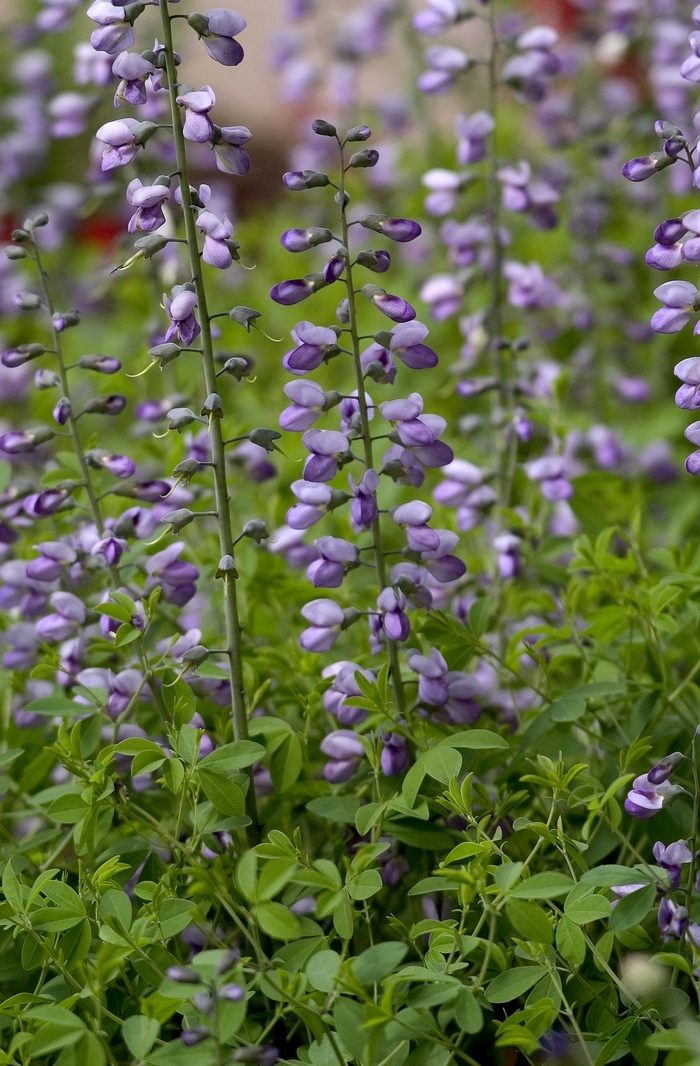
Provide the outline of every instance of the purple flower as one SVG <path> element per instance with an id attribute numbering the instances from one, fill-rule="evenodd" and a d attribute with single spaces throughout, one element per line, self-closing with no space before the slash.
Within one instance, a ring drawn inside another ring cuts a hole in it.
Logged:
<path id="1" fill-rule="evenodd" d="M 387 637 L 392 640 L 401 642 L 406 640 L 410 633 L 410 624 L 407 614 L 405 613 L 406 601 L 405 595 L 400 590 L 390 587 L 384 589 L 377 599 L 377 605 L 381 612 L 381 620 L 383 629 Z"/>
<path id="2" fill-rule="evenodd" d="M 163 304 L 171 323 L 166 332 L 164 340 L 167 342 L 176 338 L 185 346 L 190 346 L 201 330 L 194 313 L 198 300 L 196 293 L 189 289 L 176 286 L 173 290 L 172 300 L 167 295 L 163 294 Z"/>
<path id="3" fill-rule="evenodd" d="M 50 600 L 55 612 L 39 620 L 36 625 L 36 633 L 43 641 L 58 642 L 67 640 L 74 635 L 77 627 L 85 624 L 86 614 L 86 608 L 82 601 L 76 596 L 68 592 L 59 591 L 52 594 Z"/>
<path id="4" fill-rule="evenodd" d="M 405 740 L 401 735 L 391 733 L 383 738 L 383 745 L 380 759 L 380 763 L 383 774 L 388 777 L 398 775 L 406 771 L 409 765 L 409 758 Z"/>
<path id="5" fill-rule="evenodd" d="M 26 567 L 26 575 L 28 579 L 48 582 L 52 582 L 60 578 L 66 566 L 75 562 L 78 557 L 75 549 L 61 542 L 46 542 L 35 546 L 35 550 L 41 553 L 39 558 L 31 560 Z"/>
<path id="6" fill-rule="evenodd" d="M 136 119 L 126 118 L 108 122 L 100 127 L 95 134 L 97 139 L 107 145 L 102 154 L 101 169 L 105 172 L 128 164 L 135 158 L 139 147 L 135 142 L 135 136 L 132 130 L 139 125 Z"/>
<path id="7" fill-rule="evenodd" d="M 291 333 L 298 346 L 284 356 L 283 367 L 292 373 L 301 376 L 319 367 L 330 352 L 337 347 L 338 337 L 334 330 L 329 327 L 316 326 L 307 321 L 299 322 Z M 286 285 L 292 283 L 280 283 Z M 278 290 L 281 286 L 275 286 Z"/>
<path id="8" fill-rule="evenodd" d="M 423 323 L 415 321 L 400 324 L 393 328 L 389 348 L 392 356 L 396 357 L 408 367 L 415 370 L 428 369 L 437 365 L 438 357 L 432 349 L 422 343 L 429 332 L 428 328 Z"/>
<path id="9" fill-rule="evenodd" d="M 152 232 L 165 224 L 165 216 L 161 205 L 169 198 L 170 192 L 168 186 L 160 184 L 145 187 L 139 178 L 135 178 L 128 184 L 126 192 L 126 198 L 129 204 L 136 209 L 135 214 L 129 219 L 128 228 L 129 233 L 140 232 Z"/>
<path id="10" fill-rule="evenodd" d="M 273 301 L 284 306 L 292 306 L 307 299 L 315 290 L 315 284 L 313 279 L 304 278 L 286 280 L 275 285 L 270 290 L 270 296 Z"/>
<path id="11" fill-rule="evenodd" d="M 66 92 L 58 95 L 52 99 L 48 106 L 49 115 L 52 120 L 51 129 L 51 135 L 55 138 L 59 139 L 77 136 L 85 130 L 88 116 L 92 104 L 89 98 L 74 92 Z"/>
<path id="12" fill-rule="evenodd" d="M 667 846 L 660 841 L 656 842 L 653 848 L 653 854 L 659 865 L 669 872 L 670 882 L 670 890 L 675 891 L 680 887 L 682 871 L 682 865 L 692 862 L 693 856 L 691 851 L 683 840 L 679 840 Z"/>
<path id="13" fill-rule="evenodd" d="M 568 464 L 566 458 L 562 456 L 544 456 L 526 464 L 525 469 L 530 480 L 539 482 L 542 493 L 545 499 L 554 502 L 570 498 L 573 494 L 573 488 L 568 479 Z"/>
<path id="14" fill-rule="evenodd" d="M 471 61 L 467 54 L 460 49 L 453 46 L 435 46 L 426 50 L 424 57 L 426 62 L 431 69 L 421 74 L 418 80 L 418 86 L 421 91 L 427 94 L 442 94 L 448 92 L 455 82 L 457 74 L 467 69 L 471 65 Z"/>
<path id="15" fill-rule="evenodd" d="M 297 228 L 284 231 L 280 237 L 280 242 L 286 250 L 295 253 L 306 251 L 321 244 L 326 243 L 332 239 L 330 230 L 318 228 L 302 229 Z"/>
<path id="16" fill-rule="evenodd" d="M 646 180 L 654 175 L 658 169 L 654 158 L 649 156 L 634 158 L 625 163 L 622 169 L 622 175 L 629 180 L 633 182 L 640 182 Z"/>
<path id="17" fill-rule="evenodd" d="M 652 767 L 646 775 L 650 784 L 656 786 L 665 783 L 669 778 L 673 772 L 681 763 L 685 757 L 682 753 L 677 751 L 668 755 Z"/>
<path id="18" fill-rule="evenodd" d="M 134 106 L 144 105 L 147 99 L 146 80 L 149 76 L 155 74 L 156 70 L 153 64 L 136 53 L 122 52 L 114 61 L 112 68 L 112 73 L 121 80 L 114 97 L 114 105 L 117 109 L 124 103 Z"/>
<path id="19" fill-rule="evenodd" d="M 324 678 L 332 677 L 332 685 L 324 694 L 324 706 L 327 712 L 337 717 L 341 724 L 347 727 L 359 724 L 367 718 L 367 710 L 352 705 L 352 697 L 359 697 L 363 694 L 355 679 L 355 674 L 359 673 L 369 681 L 375 681 L 375 676 L 371 671 L 363 669 L 353 662 L 341 661 L 323 670 L 322 674 Z"/>
<path id="20" fill-rule="evenodd" d="M 324 766 L 323 773 L 324 778 L 332 784 L 341 783 L 353 776 L 365 755 L 364 747 L 357 736 L 352 730 L 343 729 L 334 731 L 324 738 L 320 746 L 322 753 L 328 756 L 330 761 Z"/>
<path id="21" fill-rule="evenodd" d="M 304 530 L 311 527 L 322 518 L 332 500 L 333 492 L 330 486 L 322 483 L 297 480 L 290 486 L 300 502 L 296 504 L 287 512 L 286 519 L 288 526 L 294 530 Z"/>
<path id="22" fill-rule="evenodd" d="M 303 432 L 311 427 L 318 418 L 324 407 L 326 400 L 324 391 L 319 385 L 312 381 L 293 381 L 286 384 L 283 390 L 286 396 L 293 401 L 292 406 L 286 408 L 281 414 L 279 420 L 280 428 L 294 432 Z"/>
<path id="23" fill-rule="evenodd" d="M 422 234 L 422 227 L 416 222 L 407 218 L 383 218 L 376 221 L 372 228 L 376 227 L 377 231 L 381 233 L 388 238 L 399 243 L 404 243 L 412 241 Z"/>
<path id="24" fill-rule="evenodd" d="M 413 20 L 413 25 L 416 31 L 427 36 L 435 36 L 441 34 L 461 18 L 467 15 L 467 9 L 461 0 L 425 0 L 428 6 L 414 15 Z"/>
<path id="25" fill-rule="evenodd" d="M 71 413 L 71 402 L 66 398 L 64 397 L 59 399 L 53 410 L 53 416 L 58 425 L 64 426 L 69 420 Z"/>
<path id="26" fill-rule="evenodd" d="M 128 544 L 124 539 L 116 537 L 112 535 L 108 535 L 93 545 L 90 554 L 94 556 L 98 555 L 102 555 L 108 566 L 117 566 L 124 551 L 130 551 Z"/>
<path id="27" fill-rule="evenodd" d="M 428 279 L 421 288 L 419 298 L 430 305 L 432 316 L 438 321 L 442 321 L 458 311 L 461 305 L 464 294 L 463 284 L 456 278 L 448 274 L 438 274 Z"/>
<path id="28" fill-rule="evenodd" d="M 666 943 L 673 939 L 680 939 L 684 936 L 689 924 L 688 912 L 685 907 L 678 905 L 665 896 L 659 904 L 658 915 L 658 923 L 662 936 L 662 940 Z"/>
<path id="29" fill-rule="evenodd" d="M 419 674 L 419 680 L 418 695 L 419 699 L 433 706 L 442 706 L 447 703 L 449 692 L 445 679 L 448 672 L 448 667 L 444 658 L 436 648 L 431 648 L 429 658 L 415 651 L 408 651 L 408 665 L 414 672 Z"/>
<path id="30" fill-rule="evenodd" d="M 337 588 L 341 585 L 345 575 L 350 568 L 357 564 L 358 553 L 356 547 L 347 540 L 330 536 L 324 536 L 315 541 L 315 545 L 320 555 L 319 559 L 311 563 L 307 571 L 307 576 L 315 587 Z"/>
<path id="31" fill-rule="evenodd" d="M 192 91 L 177 97 L 177 103 L 185 108 L 185 119 L 183 127 L 183 132 L 186 139 L 196 143 L 203 143 L 211 140 L 214 136 L 214 129 L 213 124 L 209 117 L 209 113 L 215 105 L 216 97 L 210 86 L 204 86 L 198 91 Z"/>
<path id="32" fill-rule="evenodd" d="M 219 269 L 228 269 L 234 260 L 228 243 L 233 236 L 234 228 L 227 215 L 224 215 L 223 220 L 209 210 L 199 212 L 195 225 L 205 234 L 205 238 L 202 256 L 204 262 Z"/>
<path id="33" fill-rule="evenodd" d="M 456 122 L 457 144 L 457 160 L 460 165 L 466 165 L 480 161 L 486 157 L 486 138 L 494 131 L 495 123 L 492 115 L 485 111 L 478 111 L 470 116 L 458 115 Z"/>
<path id="34" fill-rule="evenodd" d="M 357 533 L 364 529 L 369 528 L 379 515 L 376 499 L 376 492 L 380 482 L 379 475 L 372 469 L 366 471 L 358 485 L 350 475 L 349 484 L 354 497 L 351 507 L 351 519 L 354 531 Z"/>
<path id="35" fill-rule="evenodd" d="M 654 290 L 654 294 L 664 305 L 663 309 L 655 312 L 651 320 L 651 326 L 656 332 L 669 334 L 680 331 L 689 321 L 693 312 L 698 309 L 700 301 L 700 292 L 689 282 L 674 280 L 663 284 Z"/>
<path id="36" fill-rule="evenodd" d="M 436 551 L 440 545 L 440 540 L 436 532 L 428 527 L 427 523 L 432 515 L 432 509 L 426 502 L 416 500 L 391 509 L 391 515 L 395 523 L 405 529 L 409 547 L 414 551 Z"/>
<path id="37" fill-rule="evenodd" d="M 330 650 L 337 641 L 344 618 L 344 614 L 342 610 L 335 602 L 328 599 L 316 599 L 305 605 L 301 610 L 302 617 L 313 624 L 300 635 L 300 645 L 304 650 L 318 653 Z"/>
<path id="38" fill-rule="evenodd" d="M 435 550 L 422 553 L 422 561 L 425 568 L 432 577 L 440 583 L 449 583 L 459 580 L 466 571 L 466 566 L 462 560 L 451 554 L 459 539 L 457 534 L 448 530 L 436 530 L 440 543 L 439 547 Z"/>
<path id="39" fill-rule="evenodd" d="M 91 46 L 97 51 L 105 52 L 111 55 L 127 50 L 134 43 L 135 39 L 133 28 L 125 19 L 124 6 L 117 6 L 103 0 L 98 0 L 88 8 L 86 14 L 91 20 L 97 23 L 99 28 L 91 33 Z"/>
<path id="40" fill-rule="evenodd" d="M 156 583 L 162 586 L 164 599 L 178 606 L 183 606 L 191 600 L 196 593 L 196 580 L 201 576 L 197 567 L 179 558 L 185 546 L 183 542 L 170 544 L 166 549 L 148 558 L 146 562 L 146 569 L 151 579 L 148 587 L 155 587 Z"/>
<path id="41" fill-rule="evenodd" d="M 208 23 L 207 31 L 202 34 L 206 50 L 212 59 L 225 66 L 237 66 L 244 59 L 244 51 L 242 47 L 234 38 L 246 28 L 246 20 L 237 12 L 227 9 L 213 9 L 205 13 L 204 17 Z"/>
<path id="42" fill-rule="evenodd" d="M 306 481 L 317 482 L 326 482 L 332 480 L 338 472 L 338 463 L 348 454 L 349 444 L 347 437 L 342 432 L 311 429 L 303 434 L 302 443 L 311 454 L 304 467 L 304 477 Z"/>
<path id="43" fill-rule="evenodd" d="M 250 155 L 241 147 L 252 139 L 252 132 L 245 126 L 220 127 L 214 147 L 217 169 L 224 173 L 241 177 L 248 173 L 251 165 Z"/>
<path id="44" fill-rule="evenodd" d="M 520 576 L 521 571 L 521 561 L 519 552 L 522 545 L 520 538 L 511 533 L 504 533 L 495 537 L 492 543 L 497 553 L 497 560 L 500 575 L 504 580 Z"/>
<path id="45" fill-rule="evenodd" d="M 371 296 L 371 300 L 378 309 L 387 317 L 396 322 L 403 323 L 408 322 L 416 318 L 416 314 L 415 309 L 406 301 L 399 297 L 383 292 Z"/>
<path id="46" fill-rule="evenodd" d="M 664 807 L 664 796 L 660 790 L 674 787 L 666 785 L 656 785 L 649 780 L 649 776 L 645 774 L 634 779 L 632 788 L 628 793 L 624 803 L 625 810 L 632 816 L 641 820 L 647 820 Z"/>

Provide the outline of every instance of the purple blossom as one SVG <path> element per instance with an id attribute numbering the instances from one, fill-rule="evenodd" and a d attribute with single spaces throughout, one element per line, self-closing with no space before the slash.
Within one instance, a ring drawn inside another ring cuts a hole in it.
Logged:
<path id="1" fill-rule="evenodd" d="M 292 506 L 285 517 L 289 527 L 294 530 L 304 530 L 311 527 L 322 518 L 333 498 L 333 492 L 330 486 L 322 483 L 303 480 L 296 480 L 291 487 L 293 492 L 300 502 Z"/>
<path id="2" fill-rule="evenodd" d="M 146 87 L 146 79 L 157 71 L 154 65 L 137 53 L 122 52 L 114 61 L 112 68 L 112 73 L 121 80 L 114 97 L 114 106 L 118 109 L 123 102 L 135 107 L 146 103 L 147 96 Z"/>
<path id="3" fill-rule="evenodd" d="M 39 558 L 31 560 L 26 567 L 26 576 L 31 579 L 46 582 L 53 582 L 60 578 L 67 566 L 75 562 L 77 558 L 77 553 L 74 548 L 61 542 L 45 542 L 34 547 L 40 554 Z"/>
<path id="4" fill-rule="evenodd" d="M 413 320 L 416 316 L 415 310 L 408 302 L 397 296 L 383 292 L 370 296 L 371 302 L 387 317 L 396 322 L 403 323 Z"/>
<path id="5" fill-rule="evenodd" d="M 313 294 L 315 290 L 315 283 L 313 279 L 303 278 L 301 279 L 289 279 L 276 284 L 270 289 L 270 296 L 273 301 L 283 306 L 292 306 L 303 301 Z"/>
<path id="6" fill-rule="evenodd" d="M 447 274 L 438 274 L 428 279 L 421 288 L 419 298 L 430 306 L 432 316 L 438 321 L 442 321 L 459 311 L 464 295 L 464 286 L 457 278 Z"/>
<path id="7" fill-rule="evenodd" d="M 414 15 L 413 24 L 416 31 L 427 36 L 435 36 L 441 34 L 456 22 L 467 14 L 467 9 L 461 0 L 426 0 L 427 8 L 421 10 Z"/>
<path id="8" fill-rule="evenodd" d="M 250 170 L 251 162 L 249 154 L 241 147 L 252 139 L 252 133 L 246 126 L 240 126 L 220 127 L 214 147 L 217 167 L 223 173 L 241 177 L 246 175 Z"/>
<path id="9" fill-rule="evenodd" d="M 520 538 L 510 533 L 504 533 L 495 537 L 492 543 L 497 553 L 497 560 L 500 577 L 505 580 L 520 576 L 522 566 L 520 556 L 520 549 L 522 545 Z"/>
<path id="10" fill-rule="evenodd" d="M 693 856 L 691 851 L 683 840 L 679 840 L 667 846 L 658 840 L 653 847 L 653 854 L 659 866 L 668 871 L 670 880 L 670 890 L 675 891 L 680 887 L 682 871 L 682 865 L 692 862 Z"/>
<path id="11" fill-rule="evenodd" d="M 414 321 L 400 324 L 393 329 L 389 346 L 390 353 L 411 369 L 429 369 L 437 365 L 438 357 L 432 349 L 422 343 L 429 332 L 428 328 L 422 322 Z"/>
<path id="12" fill-rule="evenodd" d="M 36 633 L 43 640 L 51 642 L 58 642 L 67 640 L 75 634 L 77 628 L 85 623 L 86 615 L 86 608 L 82 601 L 76 596 L 69 592 L 57 591 L 51 595 L 50 600 L 55 612 L 46 616 L 38 621 L 36 625 Z"/>
<path id="13" fill-rule="evenodd" d="M 651 320 L 651 326 L 656 332 L 669 334 L 678 332 L 688 323 L 693 312 L 697 310 L 700 305 L 700 291 L 689 282 L 675 280 L 664 283 L 654 290 L 654 294 L 665 307 L 655 312 Z M 700 332 L 697 324 L 694 333 Z"/>
<path id="14" fill-rule="evenodd" d="M 628 793 L 624 803 L 625 810 L 632 816 L 641 820 L 647 820 L 659 811 L 679 793 L 679 787 L 663 783 L 655 783 L 649 779 L 649 775 L 645 774 L 634 779 L 632 788 Z"/>
<path id="15" fill-rule="evenodd" d="M 330 352 L 337 347 L 338 337 L 334 330 L 329 327 L 316 326 L 306 320 L 298 323 L 291 334 L 298 346 L 284 356 L 283 363 L 284 368 L 291 372 L 300 376 L 319 367 Z M 283 285 L 292 283 L 280 283 Z"/>
<path id="16" fill-rule="evenodd" d="M 186 139 L 196 143 L 203 143 L 211 140 L 214 136 L 214 126 L 209 117 L 209 113 L 216 104 L 216 96 L 210 86 L 204 86 L 200 91 L 192 91 L 177 97 L 177 103 L 185 109 L 185 118 L 183 126 L 183 133 Z"/>
<path id="17" fill-rule="evenodd" d="M 232 253 L 228 243 L 234 235 L 234 227 L 225 213 L 222 220 L 215 214 L 207 209 L 199 213 L 195 224 L 199 230 L 205 234 L 205 238 L 202 256 L 204 262 L 219 269 L 226 269 L 231 266 L 233 259 Z"/>
<path id="18" fill-rule="evenodd" d="M 105 172 L 127 165 L 135 158 L 139 147 L 136 143 L 133 131 L 139 124 L 136 119 L 130 118 L 109 121 L 98 129 L 95 136 L 107 146 L 102 152 L 101 169 Z"/>
<path id="19" fill-rule="evenodd" d="M 201 330 L 194 313 L 198 300 L 196 293 L 189 289 L 176 286 L 173 290 L 172 300 L 164 293 L 163 302 L 165 310 L 171 322 L 165 335 L 165 343 L 176 338 L 185 346 L 190 346 Z"/>
<path id="20" fill-rule="evenodd" d="M 303 434 L 302 443 L 311 454 L 304 467 L 304 479 L 313 482 L 326 482 L 331 480 L 337 475 L 339 464 L 349 452 L 349 443 L 347 437 L 339 431 L 311 429 Z"/>
<path id="21" fill-rule="evenodd" d="M 330 650 L 336 642 L 345 619 L 343 611 L 335 602 L 328 599 L 316 599 L 306 604 L 301 610 L 302 618 L 312 623 L 310 627 L 304 630 L 300 637 L 300 644 L 304 650 L 318 653 Z"/>
<path id="22" fill-rule="evenodd" d="M 565 456 L 544 456 L 525 464 L 525 470 L 531 481 L 539 482 L 543 497 L 553 503 L 573 496 L 573 487 L 568 480 L 569 472 L 569 465 Z"/>
<path id="23" fill-rule="evenodd" d="M 324 693 L 324 706 L 327 712 L 337 717 L 342 726 L 348 727 L 359 724 L 366 719 L 368 713 L 365 709 L 353 706 L 351 697 L 361 697 L 362 693 L 355 678 L 355 674 L 359 673 L 369 681 L 375 681 L 375 676 L 371 671 L 363 669 L 353 662 L 341 661 L 324 669 L 321 675 L 325 678 L 332 677 L 331 687 Z"/>
<path id="24" fill-rule="evenodd" d="M 368 528 L 377 520 L 379 513 L 376 498 L 376 492 L 380 482 L 379 475 L 372 469 L 366 471 L 358 484 L 349 475 L 349 484 L 354 497 L 351 507 L 351 519 L 353 528 L 356 533 Z"/>
<path id="25" fill-rule="evenodd" d="M 284 409 L 280 416 L 279 421 L 280 428 L 294 432 L 303 432 L 311 427 L 317 420 L 324 407 L 326 400 L 324 391 L 319 385 L 312 381 L 294 381 L 286 383 L 283 390 L 286 396 L 292 400 L 292 405 Z"/>
<path id="26" fill-rule="evenodd" d="M 406 612 L 406 597 L 400 590 L 390 587 L 384 589 L 377 598 L 377 605 L 381 613 L 381 619 L 383 630 L 388 638 L 395 641 L 402 642 L 406 640 L 410 633 L 410 623 Z"/>
<path id="27" fill-rule="evenodd" d="M 51 100 L 48 106 L 48 110 L 51 121 L 51 134 L 56 140 L 80 135 L 86 128 L 88 115 L 93 102 L 87 97 L 75 92 L 66 92 L 58 95 Z"/>
<path id="28" fill-rule="evenodd" d="M 127 202 L 136 209 L 135 214 L 129 219 L 128 228 L 129 233 L 142 232 L 151 232 L 160 228 L 166 222 L 162 204 L 169 198 L 170 192 L 168 186 L 160 184 L 145 186 L 139 178 L 134 178 L 127 187 L 126 194 Z"/>
<path id="29" fill-rule="evenodd" d="M 356 547 L 347 540 L 330 536 L 324 536 L 315 541 L 315 545 L 321 557 L 309 565 L 306 575 L 315 587 L 336 588 L 340 586 L 348 570 L 357 564 L 358 554 Z"/>
<path id="30" fill-rule="evenodd" d="M 320 748 L 322 753 L 329 757 L 329 762 L 324 766 L 323 775 L 326 780 L 333 784 L 341 783 L 353 776 L 365 755 L 365 750 L 360 740 L 352 730 L 342 729 L 328 734 L 321 743 Z"/>
<path id="31" fill-rule="evenodd" d="M 134 44 L 135 38 L 133 28 L 125 19 L 124 7 L 114 5 L 104 0 L 98 0 L 88 8 L 86 14 L 91 20 L 98 24 L 98 28 L 91 33 L 91 45 L 97 51 L 101 51 L 112 55 L 126 50 Z"/>
<path id="32" fill-rule="evenodd" d="M 689 922 L 688 912 L 686 908 L 675 903 L 669 897 L 664 897 L 659 904 L 658 913 L 658 923 L 662 936 L 662 940 L 666 943 L 673 939 L 680 939 L 685 935 Z"/>
<path id="33" fill-rule="evenodd" d="M 383 737 L 382 751 L 380 757 L 380 763 L 383 774 L 388 777 L 396 776 L 405 772 L 409 765 L 409 758 L 404 737 L 398 734 L 391 733 Z"/>
<path id="34" fill-rule="evenodd" d="M 475 698 L 480 692 L 480 685 L 472 676 L 460 671 L 450 671 L 444 658 L 436 648 L 432 648 L 428 657 L 416 651 L 408 651 L 408 666 L 419 675 L 418 698 L 432 707 L 441 708 L 447 720 L 454 724 L 472 724 L 480 717 L 481 709 Z"/>
<path id="35" fill-rule="evenodd" d="M 440 545 L 438 534 L 427 525 L 432 515 L 432 509 L 426 502 L 415 500 L 392 509 L 391 514 L 395 523 L 405 529 L 409 547 L 414 551 L 436 551 Z"/>
<path id="36" fill-rule="evenodd" d="M 244 51 L 241 45 L 235 39 L 247 26 L 246 20 L 238 13 L 229 9 L 213 9 L 205 13 L 204 17 L 208 23 L 207 31 L 202 35 L 206 50 L 212 59 L 225 66 L 237 66 L 244 59 Z"/>
<path id="37" fill-rule="evenodd" d="M 486 138 L 494 131 L 495 123 L 493 116 L 485 111 L 477 111 L 470 116 L 458 115 L 456 122 L 457 144 L 457 160 L 460 165 L 466 165 L 478 162 L 485 158 L 486 152 Z"/>

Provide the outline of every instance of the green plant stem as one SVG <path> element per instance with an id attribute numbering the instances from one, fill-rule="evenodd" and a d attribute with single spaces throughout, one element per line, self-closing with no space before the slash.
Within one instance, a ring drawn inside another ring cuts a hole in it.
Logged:
<path id="1" fill-rule="evenodd" d="M 182 120 L 177 100 L 178 91 L 172 32 L 172 19 L 168 9 L 168 0 L 159 0 L 165 50 L 168 88 L 189 262 L 198 300 L 201 328 L 202 363 L 207 395 L 219 395 L 208 306 L 191 197 L 187 156 Z M 224 581 L 224 603 L 228 646 L 226 651 L 232 692 L 232 718 L 235 741 L 247 740 L 249 736 L 242 654 L 242 634 L 235 577 L 229 576 Z M 224 440 L 219 419 L 212 419 L 210 429 L 220 550 L 222 555 L 234 555 L 230 500 L 226 476 Z M 249 785 L 246 796 L 246 812 L 251 819 L 248 834 L 249 841 L 253 843 L 260 837 L 252 769 L 248 768 Z"/>
<path id="2" fill-rule="evenodd" d="M 345 271 L 350 333 L 352 341 L 352 352 L 361 422 L 363 450 L 366 470 L 374 470 L 373 446 L 361 358 L 355 292 L 349 253 Z M 406 703 L 396 642 L 387 637 L 386 644 L 391 673 L 392 685 L 398 713 L 403 717 L 406 713 Z M 372 525 L 375 568 L 380 592 L 387 588 L 386 565 L 383 547 L 380 517 L 376 518 Z M 349 250 L 349 234 L 345 198 L 345 175 L 343 146 L 339 141 L 340 173 L 338 197 L 340 204 L 343 247 Z"/>

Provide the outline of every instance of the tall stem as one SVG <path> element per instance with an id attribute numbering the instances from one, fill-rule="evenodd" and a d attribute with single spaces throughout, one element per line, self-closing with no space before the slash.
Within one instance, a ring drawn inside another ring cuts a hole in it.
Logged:
<path id="1" fill-rule="evenodd" d="M 512 425 L 512 413 L 514 393 L 512 350 L 501 346 L 502 322 L 503 254 L 500 237 L 500 184 L 498 180 L 497 119 L 499 72 L 499 46 L 496 22 L 495 3 L 489 5 L 488 108 L 494 119 L 494 128 L 488 166 L 487 186 L 488 190 L 488 214 L 490 234 L 490 296 L 487 326 L 494 371 L 498 384 L 494 393 L 493 418 L 498 458 L 498 474 L 499 502 L 501 507 L 509 506 L 515 459 L 516 438 Z"/>
<path id="2" fill-rule="evenodd" d="M 164 42 L 173 136 L 175 144 L 189 263 L 197 295 L 201 322 L 201 338 L 203 371 L 208 395 L 219 394 L 213 348 L 209 313 L 191 197 L 186 148 L 181 113 L 177 103 L 178 87 L 173 45 L 172 20 L 168 10 L 168 0 L 159 0 Z M 232 695 L 232 716 L 234 737 L 238 741 L 249 738 L 246 698 L 244 687 L 240 620 L 235 576 L 230 573 L 224 578 L 224 602 L 227 637 L 227 654 Z M 225 466 L 225 448 L 220 419 L 212 419 L 210 431 L 220 550 L 222 556 L 234 554 L 230 505 Z M 258 821 L 252 769 L 248 769 L 249 785 L 246 798 L 246 810 L 252 824 L 248 832 L 251 839 L 257 838 Z"/>
<path id="3" fill-rule="evenodd" d="M 367 399 L 362 368 L 356 303 L 349 246 L 349 230 L 347 218 L 345 188 L 345 167 L 343 146 L 339 142 L 340 170 L 338 198 L 340 203 L 343 246 L 347 249 L 348 255 L 345 276 L 352 350 L 361 423 L 364 457 L 367 470 L 374 470 L 373 449 Z M 397 645 L 394 641 L 387 637 L 386 644 L 397 711 L 403 716 L 406 711 L 405 696 L 401 676 Z M 385 554 L 384 554 L 380 521 L 379 516 L 372 524 L 373 545 L 376 574 L 380 592 L 387 587 Z"/>

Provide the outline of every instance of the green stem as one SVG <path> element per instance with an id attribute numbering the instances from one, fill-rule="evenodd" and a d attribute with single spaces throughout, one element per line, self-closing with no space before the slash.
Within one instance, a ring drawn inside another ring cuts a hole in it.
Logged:
<path id="1" fill-rule="evenodd" d="M 202 362 L 207 394 L 219 394 L 206 292 L 202 271 L 194 213 L 192 207 L 186 147 L 180 110 L 177 103 L 178 87 L 173 45 L 172 20 L 168 10 L 168 0 L 159 0 L 165 50 L 167 78 L 184 222 L 190 268 L 197 295 L 201 327 Z M 235 578 L 231 575 L 224 580 L 224 603 L 228 646 L 227 653 L 232 694 L 232 712 L 233 730 L 236 741 L 249 739 L 248 721 L 243 672 L 241 627 Z M 233 555 L 232 521 L 225 465 L 225 449 L 220 419 L 213 419 L 210 430 L 219 538 L 221 555 Z M 248 768 L 249 785 L 246 797 L 246 811 L 251 820 L 248 835 L 250 841 L 255 842 L 259 835 L 257 809 L 252 770 Z"/>
<path id="2" fill-rule="evenodd" d="M 348 257 L 345 272 L 350 333 L 352 341 L 352 352 L 361 422 L 363 447 L 366 470 L 374 470 L 373 447 L 364 377 L 362 368 L 356 303 L 350 258 Z M 392 685 L 398 713 L 402 716 L 406 714 L 406 703 L 396 642 L 387 637 L 386 644 L 391 673 Z M 380 521 L 379 516 L 372 524 L 373 544 L 376 574 L 380 592 L 388 587 Z M 349 231 L 346 208 L 344 150 L 342 145 L 339 141 L 340 172 L 338 198 L 340 207 L 343 246 L 349 250 Z"/>

